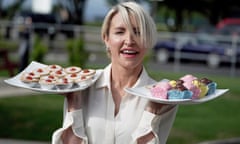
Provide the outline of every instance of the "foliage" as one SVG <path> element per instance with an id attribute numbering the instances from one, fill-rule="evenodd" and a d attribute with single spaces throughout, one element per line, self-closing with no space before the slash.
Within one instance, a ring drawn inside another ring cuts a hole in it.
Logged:
<path id="1" fill-rule="evenodd" d="M 67 45 L 68 55 L 69 63 L 72 65 L 83 67 L 84 67 L 87 61 L 89 56 L 89 53 L 86 49 L 85 51 L 84 45 L 84 41 L 82 37 L 81 37 L 77 39 L 70 39 L 67 41 Z"/>
<path id="2" fill-rule="evenodd" d="M 39 62 L 43 62 L 45 54 L 46 54 L 48 50 L 48 46 L 47 48 L 46 44 L 44 44 L 42 39 L 37 34 L 36 37 L 35 37 L 33 46 L 31 56 L 31 60 L 37 61 Z"/>
<path id="3" fill-rule="evenodd" d="M 0 38 L 0 50 L 2 48 L 6 49 L 6 48 L 12 51 L 17 50 L 18 46 L 18 43 L 13 41 L 3 40 L 5 39 Z"/>

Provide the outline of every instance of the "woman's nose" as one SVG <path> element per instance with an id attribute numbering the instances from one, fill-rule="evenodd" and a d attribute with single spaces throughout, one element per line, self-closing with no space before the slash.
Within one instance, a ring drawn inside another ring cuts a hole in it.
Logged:
<path id="1" fill-rule="evenodd" d="M 133 34 L 129 33 L 127 35 L 126 33 L 125 43 L 126 45 L 130 45 L 135 44 L 135 42 Z"/>

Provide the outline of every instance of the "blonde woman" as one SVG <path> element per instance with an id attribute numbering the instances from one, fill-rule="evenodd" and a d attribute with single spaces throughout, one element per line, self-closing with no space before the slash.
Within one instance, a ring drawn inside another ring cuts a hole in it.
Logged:
<path id="1" fill-rule="evenodd" d="M 152 48 L 155 43 L 156 35 L 156 28 L 152 19 L 143 9 L 140 5 L 134 2 L 124 2 L 115 6 L 109 11 L 104 20 L 102 27 L 102 38 L 106 46 L 108 55 L 112 62 L 104 69 L 103 73 L 94 85 L 85 90 L 75 93 L 70 93 L 66 95 L 64 119 L 63 127 L 55 131 L 53 135 L 52 144 L 165 144 L 175 118 L 177 107 L 176 105 L 165 105 L 154 103 L 142 98 L 126 93 L 123 88 L 136 87 L 154 83 L 155 82 L 147 73 L 142 63 L 145 55 L 148 49 Z"/>

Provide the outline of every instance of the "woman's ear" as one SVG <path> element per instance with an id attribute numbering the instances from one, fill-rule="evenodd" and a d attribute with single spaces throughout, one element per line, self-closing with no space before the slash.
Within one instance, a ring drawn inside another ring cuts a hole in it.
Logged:
<path id="1" fill-rule="evenodd" d="M 104 34 L 102 37 L 103 40 L 106 46 L 108 47 L 108 35 Z"/>

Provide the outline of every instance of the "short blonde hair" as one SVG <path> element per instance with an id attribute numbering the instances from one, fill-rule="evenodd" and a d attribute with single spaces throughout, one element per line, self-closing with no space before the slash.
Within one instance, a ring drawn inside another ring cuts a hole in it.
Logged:
<path id="1" fill-rule="evenodd" d="M 155 45 L 157 37 L 156 25 L 155 24 L 152 18 L 140 5 L 135 2 L 124 2 L 119 4 L 118 4 L 111 9 L 107 14 L 103 22 L 101 33 L 101 34 L 103 41 L 105 37 L 108 36 L 109 36 L 109 32 L 111 21 L 114 15 L 115 15 L 118 13 L 120 13 L 127 26 L 130 28 L 130 31 L 133 31 L 130 19 L 130 16 L 133 16 L 139 28 L 140 36 L 140 41 L 142 45 L 143 43 L 144 48 L 151 48 Z"/>

